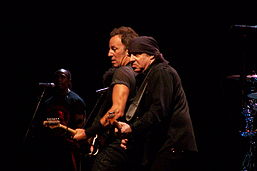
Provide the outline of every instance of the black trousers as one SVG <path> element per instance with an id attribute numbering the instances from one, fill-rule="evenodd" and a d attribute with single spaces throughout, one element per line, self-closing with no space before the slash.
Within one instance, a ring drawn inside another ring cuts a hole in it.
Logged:
<path id="1" fill-rule="evenodd" d="M 121 142 L 120 139 L 117 139 L 103 147 L 95 157 L 92 167 L 92 171 L 124 171 L 128 170 L 128 158 L 126 153 L 124 149 L 120 147 Z"/>
<path id="2" fill-rule="evenodd" d="M 191 152 L 177 151 L 173 149 L 169 149 L 169 150 L 163 152 L 157 155 L 155 159 L 151 165 L 149 170 L 154 171 L 193 171 L 197 170 L 197 153 L 193 152 Z"/>

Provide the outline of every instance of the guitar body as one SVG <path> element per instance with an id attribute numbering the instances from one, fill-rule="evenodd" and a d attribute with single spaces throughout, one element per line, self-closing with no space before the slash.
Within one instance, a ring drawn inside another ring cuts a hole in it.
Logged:
<path id="1" fill-rule="evenodd" d="M 117 132 L 115 132 L 115 128 L 117 128 L 113 125 L 109 125 L 103 129 L 105 130 L 101 132 L 102 133 L 96 135 L 95 144 L 94 146 L 98 148 L 96 149 L 99 149 L 99 151 L 106 146 L 114 141 L 115 139 L 120 138 L 120 134 Z"/>

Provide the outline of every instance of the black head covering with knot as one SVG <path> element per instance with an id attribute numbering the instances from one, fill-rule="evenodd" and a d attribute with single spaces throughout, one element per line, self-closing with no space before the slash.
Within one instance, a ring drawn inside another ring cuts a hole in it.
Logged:
<path id="1" fill-rule="evenodd" d="M 153 55 L 155 58 L 156 59 L 162 61 L 166 61 L 163 57 L 162 52 L 161 54 L 159 48 L 158 43 L 153 37 L 149 36 L 140 36 L 135 38 L 130 42 L 128 50 L 130 54 L 138 54 L 145 53 L 149 55 Z"/>

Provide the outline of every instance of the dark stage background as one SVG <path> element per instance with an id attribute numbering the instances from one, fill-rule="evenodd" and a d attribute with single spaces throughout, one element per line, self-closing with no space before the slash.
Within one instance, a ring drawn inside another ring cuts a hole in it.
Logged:
<path id="1" fill-rule="evenodd" d="M 257 25 L 254 10 L 257 3 L 253 1 L 237 2 L 228 1 L 211 3 L 195 2 L 186 3 L 152 4 L 146 7 L 140 6 L 123 9 L 115 7 L 118 11 L 114 12 L 112 8 L 103 10 L 89 5 L 76 7 L 65 4 L 65 9 L 56 5 L 44 7 L 37 5 L 33 8 L 20 8 L 19 4 L 8 8 L 4 14 L 1 33 L 3 54 L 1 60 L 2 90 L 4 111 L 2 115 L 4 135 L 1 140 L 4 144 L 5 157 L 8 170 L 16 168 L 22 168 L 22 164 L 26 159 L 26 151 L 24 154 L 22 142 L 30 123 L 42 90 L 38 85 L 39 82 L 51 82 L 53 72 L 60 68 L 66 68 L 72 72 L 73 88 L 85 101 L 87 105 L 87 112 L 90 113 L 96 101 L 96 95 L 95 90 L 102 88 L 102 74 L 111 65 L 107 56 L 108 48 L 109 33 L 114 27 L 125 26 L 131 26 L 141 35 L 148 35 L 156 38 L 164 55 L 179 72 L 188 98 L 199 150 L 199 170 L 239 170 L 244 156 L 247 150 L 247 142 L 245 137 L 241 137 L 239 132 L 244 126 L 244 120 L 241 109 L 245 86 L 238 80 L 225 78 L 232 74 L 251 75 L 253 70 L 257 71 L 257 42 L 256 29 L 239 28 L 234 25 Z"/>

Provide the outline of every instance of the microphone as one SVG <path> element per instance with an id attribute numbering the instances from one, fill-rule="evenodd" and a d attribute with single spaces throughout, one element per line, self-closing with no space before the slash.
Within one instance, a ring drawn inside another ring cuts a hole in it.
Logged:
<path id="1" fill-rule="evenodd" d="M 232 24 L 231 29 L 246 30 L 251 31 L 256 31 L 257 29 L 257 25 L 243 25 L 235 24 L 237 25 L 233 25 Z"/>
<path id="2" fill-rule="evenodd" d="M 236 28 L 240 28 L 253 29 L 257 29 L 257 25 L 233 25 L 232 27 Z"/>
<path id="3" fill-rule="evenodd" d="M 55 87 L 55 84 L 53 83 L 44 83 L 40 82 L 39 85 L 39 86 L 43 87 L 47 87 L 51 88 Z"/>

